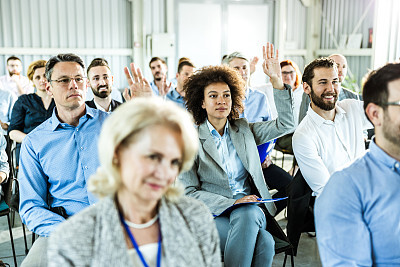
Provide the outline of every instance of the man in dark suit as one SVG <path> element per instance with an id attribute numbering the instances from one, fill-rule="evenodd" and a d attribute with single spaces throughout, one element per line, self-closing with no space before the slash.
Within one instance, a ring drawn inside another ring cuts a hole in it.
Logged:
<path id="1" fill-rule="evenodd" d="M 86 103 L 89 107 L 101 110 L 109 113 L 115 110 L 121 103 L 113 99 L 112 99 L 111 95 L 113 82 L 113 77 L 109 68 L 108 63 L 105 59 L 101 58 L 95 58 L 90 64 L 87 70 L 89 85 L 92 90 L 94 97 L 91 101 L 86 101 Z"/>

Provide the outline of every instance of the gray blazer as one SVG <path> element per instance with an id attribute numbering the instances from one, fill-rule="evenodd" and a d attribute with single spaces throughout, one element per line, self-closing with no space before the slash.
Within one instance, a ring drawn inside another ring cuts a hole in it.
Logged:
<path id="1" fill-rule="evenodd" d="M 263 198 L 271 198 L 263 176 L 257 146 L 276 138 L 294 131 L 293 101 L 291 95 L 290 87 L 283 90 L 274 89 L 274 97 L 278 113 L 277 120 L 252 123 L 248 123 L 246 119 L 237 119 L 229 123 L 229 131 L 232 142 L 243 165 L 249 174 L 249 176 L 252 193 L 256 194 Z M 228 177 L 223 168 L 215 143 L 205 121 L 198 127 L 199 137 L 199 151 L 195 159 L 195 162 L 191 170 L 181 174 L 178 179 L 185 187 L 185 193 L 189 196 L 200 200 L 206 204 L 214 215 L 218 215 L 235 202 L 232 192 L 229 186 Z M 275 215 L 276 209 L 274 203 L 267 203 L 266 207 L 271 215 Z"/>
<path id="2" fill-rule="evenodd" d="M 49 237 L 48 250 L 48 265 L 56 267 L 65 266 L 132 266 L 132 262 L 129 255 L 117 209 L 114 200 L 110 198 L 104 198 L 96 204 L 73 216 L 61 224 Z M 172 202 L 162 198 L 159 213 L 162 237 L 162 266 L 220 266 L 221 259 L 218 233 L 211 215 L 206 207 L 201 202 L 183 196 L 178 202 Z"/>

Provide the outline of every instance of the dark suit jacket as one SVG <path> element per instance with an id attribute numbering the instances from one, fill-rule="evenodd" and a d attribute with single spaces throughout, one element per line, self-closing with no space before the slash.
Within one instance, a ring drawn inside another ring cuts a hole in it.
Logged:
<path id="1" fill-rule="evenodd" d="M 123 104 L 113 99 L 111 101 L 110 107 L 112 112 L 113 111 L 121 104 Z M 92 108 L 97 109 L 97 108 L 94 102 L 94 99 L 90 100 L 92 101 L 87 101 L 85 102 L 88 106 Z"/>

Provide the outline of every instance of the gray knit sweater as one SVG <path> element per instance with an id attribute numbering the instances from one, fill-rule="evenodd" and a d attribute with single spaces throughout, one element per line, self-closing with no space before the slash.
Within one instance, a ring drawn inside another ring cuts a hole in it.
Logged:
<path id="1" fill-rule="evenodd" d="M 48 247 L 48 265 L 57 267 L 64 266 L 132 266 L 131 260 L 128 254 L 123 232 L 115 202 L 110 198 L 104 198 L 96 204 L 73 216 L 59 226 L 50 236 Z M 212 217 L 205 205 L 193 199 L 184 196 L 177 202 L 172 202 L 162 198 L 159 213 L 162 237 L 162 266 L 221 266 L 221 260 L 218 234 Z"/>

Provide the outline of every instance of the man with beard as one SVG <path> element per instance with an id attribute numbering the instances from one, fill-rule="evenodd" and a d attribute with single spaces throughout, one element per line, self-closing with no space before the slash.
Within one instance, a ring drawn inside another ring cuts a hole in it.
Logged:
<path id="1" fill-rule="evenodd" d="M 115 110 L 121 103 L 113 99 L 112 99 L 111 95 L 113 83 L 113 77 L 109 68 L 108 63 L 105 59 L 101 58 L 95 58 L 90 64 L 87 70 L 87 74 L 89 81 L 89 85 L 92 90 L 94 96 L 92 101 L 86 101 L 86 103 L 89 107 L 101 110 L 109 113 Z"/>
<path id="2" fill-rule="evenodd" d="M 375 135 L 365 156 L 357 160 L 353 164 L 341 171 L 334 173 L 325 187 L 323 194 L 317 199 L 315 207 L 315 218 L 318 244 L 323 266 L 400 266 L 400 260 L 400 211 L 397 206 L 400 201 L 400 195 L 398 191 L 400 187 L 400 63 L 387 65 L 371 73 L 366 82 L 363 89 L 364 108 L 366 114 L 375 128 Z"/>
<path id="3" fill-rule="evenodd" d="M 303 176 L 306 181 L 312 190 L 314 196 L 319 196 L 330 176 L 333 172 L 341 169 L 352 162 L 355 159 L 365 153 L 365 148 L 363 130 L 367 129 L 372 127 L 365 116 L 362 107 L 362 102 L 354 99 L 346 99 L 337 103 L 340 83 L 338 76 L 337 66 L 335 62 L 328 58 L 321 58 L 315 60 L 305 67 L 304 73 L 302 78 L 304 91 L 310 96 L 311 103 L 306 116 L 297 128 L 293 136 L 293 147 L 294 153 Z"/>
<path id="4" fill-rule="evenodd" d="M 339 82 L 340 83 L 339 88 L 338 102 L 344 99 L 360 99 L 360 95 L 357 94 L 341 86 L 347 75 L 347 60 L 343 55 L 339 54 L 333 54 L 328 57 L 328 58 L 332 59 L 337 65 Z M 299 122 L 301 122 L 306 115 L 310 104 L 310 100 L 309 96 L 305 93 L 303 93 L 302 100 L 300 107 L 299 114 Z"/>
<path id="5" fill-rule="evenodd" d="M 149 65 L 154 79 L 150 84 L 150 85 L 153 91 L 153 94 L 157 96 L 164 96 L 168 93 L 170 89 L 172 84 L 171 82 L 167 82 L 167 72 L 168 70 L 166 62 L 162 59 L 158 57 L 154 57 L 150 60 Z"/>
<path id="6" fill-rule="evenodd" d="M 5 75 L 0 77 L 0 84 L 2 84 L 2 88 L 12 93 L 16 96 L 19 96 L 23 94 L 33 93 L 34 89 L 32 84 L 29 79 L 21 74 L 22 70 L 22 62 L 18 57 L 12 56 L 7 59 L 7 67 L 8 73 Z"/>

